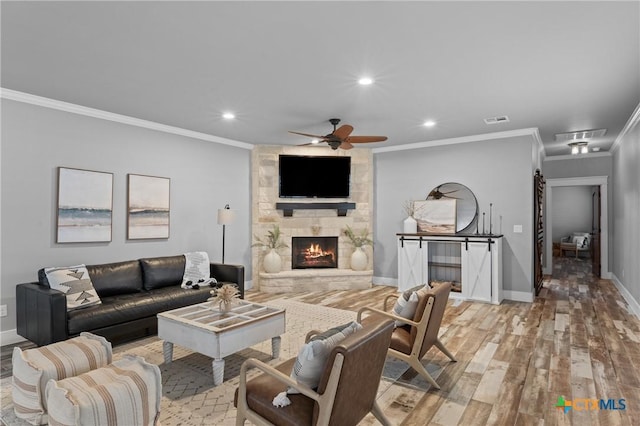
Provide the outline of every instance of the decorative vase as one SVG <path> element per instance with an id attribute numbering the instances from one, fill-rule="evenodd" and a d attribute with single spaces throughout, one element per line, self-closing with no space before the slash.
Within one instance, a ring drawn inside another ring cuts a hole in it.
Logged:
<path id="1" fill-rule="evenodd" d="M 404 221 L 403 223 L 404 233 L 417 233 L 417 222 L 412 216 L 408 216 Z"/>
<path id="2" fill-rule="evenodd" d="M 354 251 L 351 256 L 351 270 L 361 271 L 366 269 L 368 263 L 368 259 L 366 254 L 361 247 L 356 247 Z"/>
<path id="3" fill-rule="evenodd" d="M 263 261 L 263 265 L 266 273 L 275 273 L 280 272 L 282 267 L 282 263 L 280 255 L 276 251 L 273 247 L 265 256 Z"/>

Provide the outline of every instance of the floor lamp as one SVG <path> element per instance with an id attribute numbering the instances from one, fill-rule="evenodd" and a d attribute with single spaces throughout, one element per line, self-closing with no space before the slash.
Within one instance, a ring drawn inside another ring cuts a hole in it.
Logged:
<path id="1" fill-rule="evenodd" d="M 223 209 L 218 209 L 218 218 L 217 220 L 218 224 L 223 226 L 222 247 L 222 262 L 224 265 L 225 251 L 225 231 L 226 225 L 232 224 L 235 219 L 235 211 L 230 209 L 229 203 L 228 205 L 227 203 Z"/>

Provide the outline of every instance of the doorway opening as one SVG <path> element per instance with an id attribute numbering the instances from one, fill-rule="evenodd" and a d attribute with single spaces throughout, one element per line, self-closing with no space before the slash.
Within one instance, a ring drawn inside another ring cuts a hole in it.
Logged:
<path id="1" fill-rule="evenodd" d="M 608 225 L 607 186 L 607 176 L 598 176 L 594 177 L 587 177 L 552 179 L 547 179 L 546 184 L 545 207 L 546 229 L 550 231 L 545 242 L 545 251 L 544 274 L 551 275 L 553 268 L 553 214 L 554 210 L 553 195 L 554 187 L 557 191 L 559 188 L 577 186 L 597 187 L 600 199 L 599 204 L 594 198 L 592 206 L 592 218 L 599 216 L 599 222 L 597 219 L 592 222 L 590 231 L 588 231 L 591 235 L 591 242 L 594 246 L 595 254 L 597 258 L 594 262 L 594 274 L 602 278 L 609 278 L 610 274 L 608 268 Z"/>

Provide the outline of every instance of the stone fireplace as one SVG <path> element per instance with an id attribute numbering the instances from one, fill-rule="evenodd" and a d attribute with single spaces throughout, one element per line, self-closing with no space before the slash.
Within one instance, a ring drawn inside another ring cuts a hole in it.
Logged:
<path id="1" fill-rule="evenodd" d="M 264 292 L 303 292 L 329 290 L 363 289 L 371 287 L 373 274 L 372 247 L 365 248 L 369 261 L 367 269 L 363 271 L 352 271 L 350 263 L 351 255 L 354 249 L 344 234 L 347 225 L 356 230 L 366 229 L 371 233 L 373 221 L 373 156 L 371 150 L 364 147 L 347 151 L 343 150 L 334 151 L 327 147 L 257 145 L 252 151 L 252 234 L 263 237 L 277 225 L 280 229 L 282 241 L 289 247 L 278 250 L 282 260 L 282 270 L 277 273 L 264 272 L 262 261 L 266 252 L 255 246 L 252 251 L 252 287 Z M 279 158 L 281 154 L 288 155 L 331 156 L 351 156 L 351 173 L 350 194 L 349 198 L 319 198 L 307 199 L 301 198 L 289 199 L 279 197 Z M 314 247 L 320 243 L 325 244 L 330 241 L 331 246 Z M 340 208 L 345 204 L 351 205 L 346 209 Z"/>
<path id="2" fill-rule="evenodd" d="M 325 236 L 297 237 L 292 237 L 291 252 L 292 269 L 323 268 L 338 268 L 338 237 Z"/>

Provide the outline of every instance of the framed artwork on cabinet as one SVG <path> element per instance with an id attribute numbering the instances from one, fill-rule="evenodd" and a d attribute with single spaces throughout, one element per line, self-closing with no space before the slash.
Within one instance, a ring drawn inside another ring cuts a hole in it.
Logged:
<path id="1" fill-rule="evenodd" d="M 418 232 L 441 234 L 456 234 L 456 221 L 457 215 L 455 199 L 440 199 L 434 200 L 414 201 L 414 217 L 417 222 Z"/>
<path id="2" fill-rule="evenodd" d="M 127 237 L 127 239 L 168 239 L 170 227 L 170 178 L 132 174 L 128 174 Z"/>
<path id="3" fill-rule="evenodd" d="M 113 174 L 110 173 L 63 167 L 58 167 L 56 243 L 101 242 L 110 242 L 112 237 Z"/>

